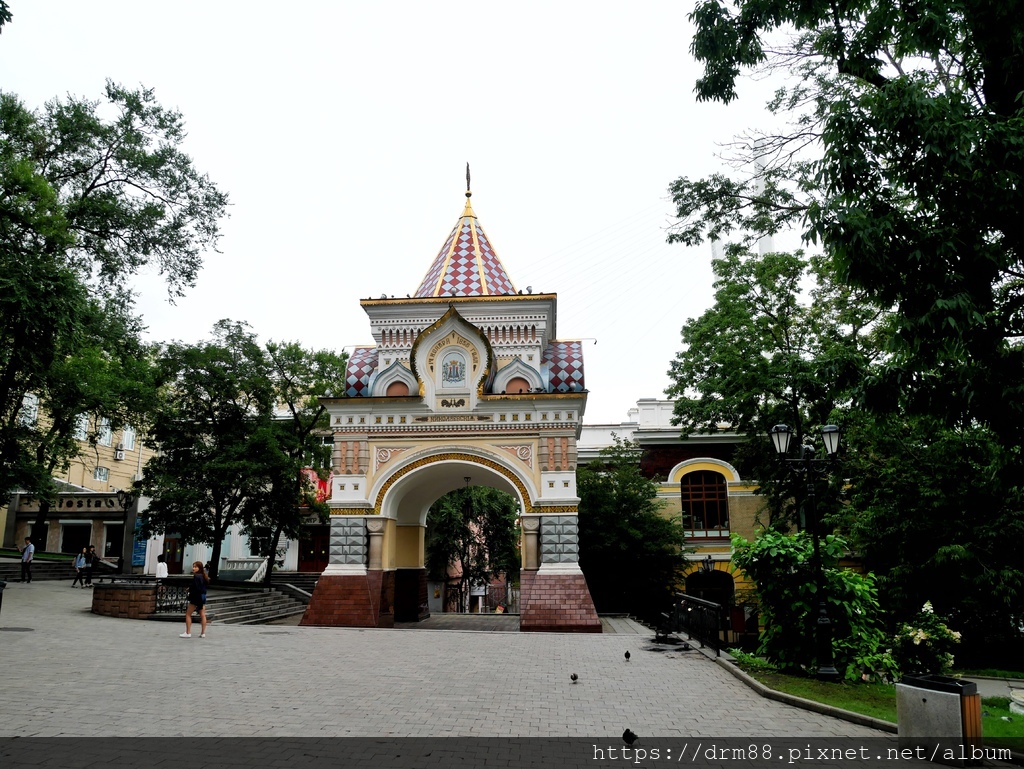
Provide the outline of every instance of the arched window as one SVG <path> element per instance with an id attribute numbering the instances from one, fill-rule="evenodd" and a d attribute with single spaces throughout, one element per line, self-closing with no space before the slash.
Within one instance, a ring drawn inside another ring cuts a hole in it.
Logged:
<path id="1" fill-rule="evenodd" d="M 400 381 L 394 381 L 387 386 L 385 395 L 389 397 L 408 396 L 410 393 L 408 385 L 404 382 Z"/>
<path id="2" fill-rule="evenodd" d="M 527 380 L 521 377 L 513 377 L 507 384 L 504 391 L 508 394 L 530 393 L 531 389 L 531 385 Z"/>
<path id="3" fill-rule="evenodd" d="M 681 478 L 681 499 L 682 521 L 686 536 L 690 538 L 728 538 L 729 534 L 728 492 L 725 477 L 721 474 L 713 471 L 701 470 L 688 473 Z"/>

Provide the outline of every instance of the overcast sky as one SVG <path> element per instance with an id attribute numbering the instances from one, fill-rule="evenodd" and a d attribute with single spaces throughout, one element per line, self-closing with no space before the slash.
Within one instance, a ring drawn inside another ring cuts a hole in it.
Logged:
<path id="1" fill-rule="evenodd" d="M 726 170 L 716 155 L 720 143 L 759 122 L 763 100 L 753 89 L 735 106 L 697 104 L 692 93 L 699 70 L 690 57 L 689 2 L 419 2 L 167 0 L 8 0 L 15 19 L 0 33 L 0 89 L 18 94 L 31 108 L 68 93 L 98 99 L 106 79 L 154 88 L 159 102 L 183 112 L 189 133 L 185 151 L 232 198 L 219 253 L 208 253 L 197 286 L 172 306 L 155 275 L 139 280 L 140 305 L 153 340 L 198 341 L 222 318 L 247 321 L 260 337 L 337 350 L 373 340 L 359 298 L 413 293 L 463 210 L 466 162 L 472 164 L 473 208 L 516 287 L 558 293 L 558 338 L 591 340 L 584 346 L 588 424 L 621 422 L 640 397 L 663 397 L 669 363 L 680 347 L 680 327 L 711 303 L 710 249 L 665 245 L 665 228 L 672 220 L 667 188 L 672 179 Z"/>

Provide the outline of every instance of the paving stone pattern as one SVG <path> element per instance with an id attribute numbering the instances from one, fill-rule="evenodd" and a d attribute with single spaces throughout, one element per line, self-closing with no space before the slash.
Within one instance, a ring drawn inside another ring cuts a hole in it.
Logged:
<path id="1" fill-rule="evenodd" d="M 641 736 L 682 737 L 701 735 L 749 737 L 884 736 L 880 732 L 761 698 L 697 651 L 657 651 L 645 636 L 211 625 L 207 638 L 181 639 L 178 624 L 102 617 L 90 613 L 91 592 L 56 583 L 9 584 L 0 613 L 0 658 L 3 677 L 0 701 L 0 737 L 98 736 L 489 737 L 568 737 L 621 735 L 626 725 Z"/>

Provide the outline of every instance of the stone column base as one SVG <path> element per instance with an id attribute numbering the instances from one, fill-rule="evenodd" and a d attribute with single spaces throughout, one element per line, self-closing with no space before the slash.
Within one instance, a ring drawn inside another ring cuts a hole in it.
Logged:
<path id="1" fill-rule="evenodd" d="M 300 624 L 306 626 L 323 626 L 389 628 L 394 626 L 393 608 L 395 589 L 395 571 L 369 570 L 365 574 L 339 575 L 324 574 L 320 577 Z"/>
<path id="2" fill-rule="evenodd" d="M 524 632 L 577 632 L 600 633 L 602 629 L 583 573 L 555 574 L 523 570 L 520 576 L 520 630 Z"/>

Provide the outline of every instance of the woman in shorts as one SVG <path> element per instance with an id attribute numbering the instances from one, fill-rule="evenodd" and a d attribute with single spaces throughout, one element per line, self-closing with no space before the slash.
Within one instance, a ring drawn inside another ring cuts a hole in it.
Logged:
<path id="1" fill-rule="evenodd" d="M 201 561 L 197 561 L 192 564 L 192 572 L 193 578 L 189 588 L 188 597 L 188 604 L 185 617 L 186 627 L 186 632 L 179 635 L 183 638 L 191 638 L 192 618 L 193 612 L 198 611 L 200 615 L 201 625 L 201 631 L 200 638 L 206 638 L 207 619 L 205 607 L 209 579 Z"/>

